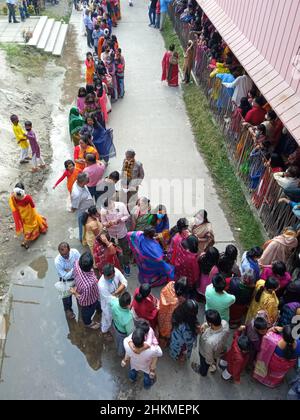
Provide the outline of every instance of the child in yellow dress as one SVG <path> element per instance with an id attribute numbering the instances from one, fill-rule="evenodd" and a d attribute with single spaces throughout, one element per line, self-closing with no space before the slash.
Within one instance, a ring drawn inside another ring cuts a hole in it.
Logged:
<path id="1" fill-rule="evenodd" d="M 27 136 L 26 133 L 22 127 L 19 122 L 19 119 L 17 115 L 11 115 L 10 119 L 12 123 L 13 131 L 17 141 L 17 143 L 20 147 L 21 148 L 20 161 L 21 164 L 26 163 L 30 160 L 28 153 L 29 149 L 29 144 L 27 140 Z"/>

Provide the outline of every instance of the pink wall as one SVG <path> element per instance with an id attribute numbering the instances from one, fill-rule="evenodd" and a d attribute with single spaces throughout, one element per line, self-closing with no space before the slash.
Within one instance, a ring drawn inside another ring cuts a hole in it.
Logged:
<path id="1" fill-rule="evenodd" d="M 300 94 L 300 77 L 293 77 L 293 61 L 297 53 L 300 55 L 300 0 L 214 0 L 243 33 L 253 45 L 262 55 L 280 74 L 283 78 L 294 90 Z M 300 56 L 299 58 L 299 67 L 300 65 Z M 209 4 L 209 0 L 205 1 Z"/>

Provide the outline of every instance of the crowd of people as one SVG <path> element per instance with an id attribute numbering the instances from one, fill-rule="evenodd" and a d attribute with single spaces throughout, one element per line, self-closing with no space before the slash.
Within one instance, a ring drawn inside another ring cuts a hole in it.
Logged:
<path id="1" fill-rule="evenodd" d="M 187 46 L 185 54 L 184 81 L 189 82 L 192 68 L 195 76 L 206 88 L 212 109 L 224 119 L 220 122 L 226 125 L 226 133 L 229 139 L 233 158 L 238 164 L 241 177 L 248 187 L 252 202 L 256 208 L 260 210 L 264 207 L 264 221 L 268 223 L 269 219 L 275 222 L 277 231 L 283 227 L 276 221 L 274 216 L 280 211 L 284 210 L 295 227 L 299 224 L 300 184 L 300 149 L 297 143 L 245 70 L 237 58 L 232 52 L 217 30 L 195 0 L 176 0 L 172 5 L 176 20 L 183 22 Z M 171 46 L 170 50 L 175 57 L 177 53 Z M 282 198 L 277 203 L 278 196 Z M 284 208 L 285 202 L 289 207 Z M 171 81 L 170 86 L 175 86 Z"/>
<path id="2" fill-rule="evenodd" d="M 300 341 L 296 336 L 298 327 L 294 317 L 300 314 L 300 279 L 297 271 L 292 278 L 286 267 L 287 251 L 277 237 L 265 244 L 263 248 L 256 247 L 242 254 L 241 265 L 237 265 L 238 251 L 234 245 L 228 245 L 222 254 L 214 246 L 214 233 L 205 211 L 200 211 L 193 219 L 180 218 L 174 228 L 169 229 L 168 217 L 164 206 L 160 206 L 152 213 L 148 199 L 140 198 L 137 207 L 126 217 L 127 225 L 138 230 L 128 231 L 125 236 L 131 251 L 127 258 L 138 267 L 138 278 L 140 285 L 131 296 L 128 290 L 128 272 L 116 240 L 103 230 L 105 220 L 94 205 L 87 213 L 94 213 L 99 229 L 95 227 L 93 252 L 80 253 L 64 242 L 59 245 L 59 253 L 55 262 L 60 279 L 67 283 L 63 302 L 67 317 L 75 317 L 72 307 L 72 294 L 76 297 L 83 322 L 87 328 L 99 330 L 108 341 L 114 338 L 118 355 L 122 358 L 122 366 L 130 365 L 129 378 L 135 382 L 138 370 L 144 372 L 144 388 L 151 387 L 156 378 L 157 359 L 162 356 L 163 349 L 169 348 L 169 355 L 180 363 L 190 359 L 194 345 L 198 342 L 200 363 L 192 363 L 193 370 L 203 376 L 215 373 L 219 367 L 223 379 L 239 384 L 244 370 L 252 371 L 255 379 L 270 388 L 280 385 L 288 371 L 297 365 L 297 359 L 300 355 Z M 199 307 L 205 303 L 204 323 L 199 322 Z M 92 320 L 96 310 L 101 308 L 101 324 Z M 162 286 L 158 299 L 152 293 L 152 289 L 157 286 Z M 296 237 L 286 230 L 285 235 L 293 239 L 293 248 L 298 244 Z M 231 343 L 230 329 L 235 332 Z M 112 201 L 115 207 L 124 203 Z"/>
<path id="3" fill-rule="evenodd" d="M 145 176 L 142 162 L 137 161 L 134 149 L 127 149 L 121 169 L 104 176 L 109 159 L 116 155 L 111 128 L 106 128 L 113 103 L 124 96 L 124 77 L 125 61 L 117 39 L 111 32 L 121 16 L 119 4 L 96 0 L 89 8 L 84 7 L 83 18 L 88 47 L 95 51 L 86 53 L 86 86 L 79 89 L 75 107 L 71 108 L 69 117 L 70 137 L 74 144 L 74 157 L 65 161 L 63 174 L 54 185 L 54 190 L 65 178 L 71 202 L 70 211 L 77 213 L 80 243 L 87 248 L 81 253 L 66 242 L 60 242 L 55 263 L 59 279 L 56 286 L 60 293 L 67 319 L 74 319 L 73 302 L 75 297 L 81 320 L 86 327 L 101 333 L 109 343 L 113 338 L 122 367 L 129 365 L 129 379 L 135 383 L 139 370 L 144 376 L 144 388 L 149 389 L 156 380 L 157 362 L 167 348 L 171 358 L 182 364 L 190 359 L 193 348 L 198 341 L 199 363 L 192 363 L 193 370 L 204 377 L 219 370 L 223 379 L 239 384 L 244 370 L 250 371 L 256 380 L 269 387 L 275 387 L 281 383 L 289 370 L 296 366 L 300 351 L 300 342 L 294 317 L 300 314 L 300 282 L 299 269 L 289 272 L 287 268 L 289 257 L 297 249 L 299 232 L 292 227 L 285 228 L 282 234 L 245 252 L 238 263 L 238 249 L 233 245 L 228 245 L 223 253 L 216 248 L 213 227 L 205 210 L 200 210 L 190 219 L 180 218 L 174 227 L 170 226 L 167 208 L 162 204 L 152 207 L 149 197 L 139 197 L 139 188 Z M 26 195 L 24 185 L 18 182 L 10 198 L 10 204 L 18 233 L 23 233 L 25 247 L 47 230 L 47 222 L 36 210 L 31 196 Z M 34 172 L 44 165 L 31 122 L 25 122 L 26 134 L 16 115 L 11 115 L 13 130 L 21 151 L 20 163 L 28 162 L 28 140 L 32 149 Z M 128 290 L 128 279 L 132 277 L 131 265 L 137 266 L 139 285 L 131 296 Z M 204 322 L 199 322 L 199 308 L 205 304 Z M 162 287 L 157 299 L 152 293 L 152 289 L 158 286 Z M 172 65 L 173 48 L 165 61 Z M 101 313 L 101 324 L 94 317 L 96 312 Z M 241 85 L 248 90 L 246 74 Z M 171 72 L 166 63 L 165 73 Z M 230 329 L 235 331 L 231 340 Z"/>

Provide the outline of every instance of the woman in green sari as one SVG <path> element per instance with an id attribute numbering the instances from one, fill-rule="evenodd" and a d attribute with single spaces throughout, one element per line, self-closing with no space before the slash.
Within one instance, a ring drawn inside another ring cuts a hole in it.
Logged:
<path id="1" fill-rule="evenodd" d="M 85 122 L 83 118 L 81 116 L 78 109 L 76 107 L 72 107 L 69 114 L 69 131 L 71 139 L 75 147 L 76 146 L 80 143 L 79 142 L 80 137 L 79 133 L 82 127 L 84 126 Z"/>
<path id="2" fill-rule="evenodd" d="M 132 229 L 134 231 L 144 231 L 144 230 L 150 223 L 151 211 L 150 200 L 149 200 L 145 197 L 141 197 L 137 202 L 136 206 L 132 209 L 131 213 Z"/>

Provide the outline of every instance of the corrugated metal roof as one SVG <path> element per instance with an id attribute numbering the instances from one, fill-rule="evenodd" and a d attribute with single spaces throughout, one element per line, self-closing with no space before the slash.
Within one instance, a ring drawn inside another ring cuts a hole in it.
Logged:
<path id="1" fill-rule="evenodd" d="M 279 117 L 298 143 L 300 146 L 300 97 L 296 92 L 261 54 L 239 29 L 216 2 L 215 0 L 196 0 L 230 48 L 247 72 Z"/>

